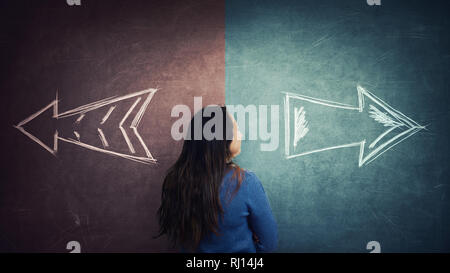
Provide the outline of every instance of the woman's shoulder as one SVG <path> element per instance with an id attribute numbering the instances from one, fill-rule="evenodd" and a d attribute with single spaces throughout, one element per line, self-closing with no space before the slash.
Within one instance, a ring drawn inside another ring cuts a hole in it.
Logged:
<path id="1" fill-rule="evenodd" d="M 256 183 L 260 182 L 256 174 L 256 173 L 251 170 L 232 166 L 228 171 L 226 175 L 234 180 L 239 180 L 238 177 L 240 176 L 242 183 L 243 184 Z"/>
<path id="2" fill-rule="evenodd" d="M 242 169 L 243 175 L 242 183 L 244 184 L 245 183 L 246 185 L 251 187 L 256 185 L 257 186 L 261 184 L 261 182 L 255 172 L 251 170 L 247 169 Z"/>
<path id="3" fill-rule="evenodd" d="M 255 200 L 261 200 L 262 196 L 266 195 L 265 194 L 265 190 L 263 185 L 261 181 L 255 172 L 251 170 L 246 169 L 244 170 L 243 171 L 245 176 L 243 180 L 241 186 L 246 189 L 245 190 L 247 197 L 254 201 Z"/>
<path id="4" fill-rule="evenodd" d="M 229 187 L 238 187 L 240 193 L 241 191 L 241 196 L 258 196 L 262 193 L 266 193 L 263 186 L 257 175 L 254 171 L 248 169 L 240 168 L 234 168 L 228 172 L 226 182 L 222 185 L 227 185 L 226 188 L 229 189 Z M 238 175 L 241 175 L 241 179 L 238 178 Z M 239 182 L 240 179 L 240 184 Z"/>
<path id="5" fill-rule="evenodd" d="M 249 169 L 242 169 L 244 173 L 244 175 L 250 179 L 252 179 L 257 178 L 256 173 L 253 171 Z"/>

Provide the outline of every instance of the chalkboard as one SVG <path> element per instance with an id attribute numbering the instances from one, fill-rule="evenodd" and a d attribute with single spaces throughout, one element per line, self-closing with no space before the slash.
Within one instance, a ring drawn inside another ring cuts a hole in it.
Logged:
<path id="1" fill-rule="evenodd" d="M 29 1 L 19 0 L 0 2 L 1 118 L 3 151 L 0 190 L 0 252 L 173 252 L 165 237 L 153 239 L 158 229 L 156 215 L 165 172 L 178 156 L 183 142 L 172 139 L 171 126 L 178 119 L 170 116 L 172 108 L 180 103 L 194 108 L 194 97 L 201 97 L 203 104 L 255 106 L 258 122 L 238 122 L 246 137 L 236 161 L 242 167 L 255 172 L 262 182 L 277 221 L 279 236 L 278 252 L 450 252 L 449 145 L 449 64 L 450 60 L 449 21 L 443 2 L 410 1 L 240 0 L 215 1 L 203 0 L 126 1 L 114 0 Z M 259 128 L 265 105 L 275 138 L 249 140 L 252 129 Z"/>
<path id="2" fill-rule="evenodd" d="M 174 251 L 168 244 L 165 237 L 153 239 L 158 230 L 156 215 L 160 202 L 161 186 L 166 171 L 179 155 L 182 142 L 173 140 L 170 129 L 176 118 L 171 118 L 171 108 L 180 103 L 193 108 L 193 96 L 202 96 L 204 104 L 224 104 L 224 3 L 211 1 L 84 1 L 50 1 L 1 1 L 1 32 L 0 36 L 2 113 L 1 118 L 3 151 L 0 208 L 0 251 L 13 252 L 147 252 Z"/>
<path id="3" fill-rule="evenodd" d="M 261 151 L 261 144 L 268 141 L 244 139 L 237 163 L 257 173 L 265 187 L 279 228 L 279 252 L 446 252 L 450 251 L 449 182 L 449 69 L 450 65 L 449 22 L 444 2 L 408 1 L 263 1 L 248 1 L 226 0 L 226 103 L 232 105 L 279 105 L 279 142 L 278 148 L 272 151 Z M 240 127 L 250 126 L 241 122 Z"/>

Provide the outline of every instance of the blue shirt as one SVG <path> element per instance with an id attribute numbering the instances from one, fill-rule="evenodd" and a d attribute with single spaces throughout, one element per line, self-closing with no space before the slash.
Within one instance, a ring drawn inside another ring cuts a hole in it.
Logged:
<path id="1" fill-rule="evenodd" d="M 238 181 L 237 178 L 233 178 L 233 170 L 226 173 L 223 179 L 220 190 L 220 198 L 222 207 L 224 211 L 223 218 L 219 215 L 219 236 L 212 233 L 201 240 L 196 252 L 242 253 L 269 252 L 276 250 L 278 238 L 277 226 L 264 189 L 261 182 L 253 172 L 245 170 L 245 174 L 238 192 L 230 200 L 230 196 L 233 194 Z M 254 233 L 260 241 L 256 244 L 253 238 Z"/>

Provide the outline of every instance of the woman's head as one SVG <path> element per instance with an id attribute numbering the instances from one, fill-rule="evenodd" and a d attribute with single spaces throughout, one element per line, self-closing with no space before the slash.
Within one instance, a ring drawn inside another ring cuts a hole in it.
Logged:
<path id="1" fill-rule="evenodd" d="M 222 107 L 214 105 L 204 108 L 195 114 L 190 123 L 187 134 L 185 139 L 180 158 L 184 155 L 195 161 L 197 167 L 201 167 L 205 164 L 210 164 L 213 159 L 215 163 L 219 163 L 223 160 L 228 162 L 240 153 L 241 137 L 237 124 L 233 117 L 228 113 L 225 106 Z"/>
<path id="2" fill-rule="evenodd" d="M 167 234 L 171 242 L 175 245 L 181 245 L 186 248 L 195 249 L 202 237 L 211 232 L 218 234 L 218 217 L 223 211 L 219 196 L 219 190 L 225 171 L 229 168 L 234 170 L 234 175 L 238 177 L 239 182 L 235 192 L 238 190 L 241 180 L 241 169 L 231 160 L 240 153 L 241 137 L 237 124 L 233 117 L 226 111 L 226 107 L 214 106 L 207 106 L 194 115 L 190 123 L 180 156 L 176 162 L 168 171 L 163 184 L 161 199 L 161 205 L 158 211 L 160 230 L 159 235 Z"/>

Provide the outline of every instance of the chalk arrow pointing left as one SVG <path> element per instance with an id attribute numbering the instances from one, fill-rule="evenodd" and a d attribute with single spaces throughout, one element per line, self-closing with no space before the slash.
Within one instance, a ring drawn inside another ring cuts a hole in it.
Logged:
<path id="1" fill-rule="evenodd" d="M 145 164 L 156 163 L 156 159 L 151 154 L 146 144 L 139 133 L 138 127 L 145 112 L 157 89 L 148 89 L 121 96 L 115 96 L 97 101 L 60 113 L 58 107 L 58 97 L 46 106 L 28 117 L 14 126 L 16 128 L 32 140 L 52 154 L 56 156 L 58 149 L 58 140 L 62 141 L 80 146 L 84 148 L 123 158 Z M 108 111 L 99 124 L 105 123 L 109 116 L 115 109 L 115 105 L 110 105 L 133 98 L 134 102 L 123 117 L 117 127 L 121 132 L 130 151 L 130 154 L 114 151 L 109 149 L 110 145 L 106 139 L 104 134 L 99 126 L 98 133 L 104 147 L 98 147 L 80 141 L 78 132 L 74 132 L 77 139 L 63 137 L 58 135 L 57 129 L 54 134 L 53 147 L 48 146 L 35 136 L 24 129 L 25 125 L 49 109 L 53 108 L 53 119 L 60 119 L 78 115 L 77 123 L 81 122 L 85 115 L 89 112 L 106 106 L 110 106 Z M 135 155 L 135 149 L 124 127 L 131 114 L 135 108 L 139 109 L 132 120 L 129 127 L 138 140 L 140 144 L 145 152 L 145 156 L 139 156 Z M 136 108 L 140 102 L 140 108 Z"/>

